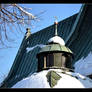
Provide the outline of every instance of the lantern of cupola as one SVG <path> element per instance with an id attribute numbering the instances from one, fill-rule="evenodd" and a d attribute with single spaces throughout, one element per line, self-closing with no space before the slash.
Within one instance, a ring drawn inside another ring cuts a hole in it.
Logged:
<path id="1" fill-rule="evenodd" d="M 58 36 L 57 32 L 57 28 L 58 22 L 56 21 L 54 22 L 55 28 L 55 33 L 54 37 L 50 38 L 48 41 L 46 46 L 42 47 L 40 51 L 37 55 L 38 61 L 38 71 L 40 71 L 44 69 L 53 68 L 63 68 L 72 69 L 72 64 L 73 54 L 71 50 L 67 47 L 66 48 L 64 40 L 60 37 Z"/>

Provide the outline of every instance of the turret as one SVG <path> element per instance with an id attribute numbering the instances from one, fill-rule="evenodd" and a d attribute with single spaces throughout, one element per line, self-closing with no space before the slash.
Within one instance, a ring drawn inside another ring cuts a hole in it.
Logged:
<path id="1" fill-rule="evenodd" d="M 57 28 L 58 22 L 56 21 L 54 22 L 55 26 L 55 36 L 49 39 L 46 46 L 42 48 L 41 49 L 39 53 L 37 54 L 38 62 L 38 71 L 40 71 L 44 69 L 53 68 L 65 68 L 72 69 L 72 65 L 73 53 L 69 48 L 65 46 L 65 44 L 64 40 L 60 37 L 58 36 L 57 32 Z"/>

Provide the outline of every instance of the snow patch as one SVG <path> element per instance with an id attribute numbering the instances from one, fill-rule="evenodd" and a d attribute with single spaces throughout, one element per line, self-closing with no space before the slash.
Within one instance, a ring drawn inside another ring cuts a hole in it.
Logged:
<path id="1" fill-rule="evenodd" d="M 53 42 L 55 43 L 59 43 L 61 45 L 65 45 L 65 44 L 64 40 L 60 37 L 59 36 L 55 36 L 51 38 L 47 41 L 50 43 Z"/>
<path id="2" fill-rule="evenodd" d="M 75 70 L 75 72 L 77 72 L 85 76 L 90 75 L 92 74 L 92 52 L 90 52 L 86 58 L 83 58 L 83 57 L 74 64 Z"/>
<path id="3" fill-rule="evenodd" d="M 74 78 L 76 77 L 72 77 L 68 75 L 62 73 L 62 74 L 59 75 L 63 77 L 58 81 L 58 82 L 56 86 L 53 88 L 84 88 L 83 84 L 78 80 Z"/>
<path id="4" fill-rule="evenodd" d="M 47 83 L 47 78 L 46 77 L 47 71 L 43 71 L 41 72 L 32 74 L 32 75 L 20 81 L 11 88 L 50 88 L 48 81 Z"/>
<path id="5" fill-rule="evenodd" d="M 40 72 L 35 73 L 30 76 L 29 76 L 26 78 L 22 80 L 15 84 L 12 88 L 50 88 L 50 86 L 47 80 L 47 77 L 46 76 L 49 71 L 54 71 L 60 75 L 61 77 L 59 81 L 58 79 L 57 85 L 56 85 L 52 88 L 92 88 L 92 80 L 87 77 L 85 77 L 78 73 L 72 72 L 67 72 L 63 73 L 64 70 L 58 69 L 51 69 L 47 70 L 44 70 Z M 74 77 L 76 76 L 79 78 Z"/>
<path id="6" fill-rule="evenodd" d="M 29 47 L 26 48 L 27 52 L 28 54 L 28 52 L 33 50 L 34 48 L 38 47 L 42 48 L 46 46 L 47 45 L 40 44 L 38 44 L 34 46 L 29 48 Z"/>
<path id="7" fill-rule="evenodd" d="M 16 75 L 15 78 L 19 78 L 20 76 L 21 75 Z"/>

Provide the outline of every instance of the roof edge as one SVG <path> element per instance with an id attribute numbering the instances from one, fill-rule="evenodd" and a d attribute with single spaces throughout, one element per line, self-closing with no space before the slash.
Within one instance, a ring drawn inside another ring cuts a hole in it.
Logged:
<path id="1" fill-rule="evenodd" d="M 71 30 L 72 30 L 70 34 L 65 41 L 66 44 L 69 45 L 68 42 L 71 37 L 76 29 L 80 26 L 81 22 L 83 19 L 84 15 L 83 15 L 85 12 L 87 4 L 86 6 L 86 4 L 82 4 L 81 8 L 78 15 L 77 16 L 77 17 L 73 26 Z"/>
<path id="2" fill-rule="evenodd" d="M 24 44 L 26 39 L 25 40 L 26 36 L 25 35 L 22 41 L 18 51 L 16 55 L 15 59 L 13 63 L 7 76 L 5 79 L 5 81 L 4 79 L 0 87 L 3 87 L 4 84 L 11 75 L 12 73 L 13 68 L 16 64 L 16 62 L 20 54 Z"/>

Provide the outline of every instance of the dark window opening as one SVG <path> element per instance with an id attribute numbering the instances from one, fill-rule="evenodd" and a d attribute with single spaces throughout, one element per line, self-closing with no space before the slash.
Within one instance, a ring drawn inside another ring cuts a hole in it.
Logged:
<path id="1" fill-rule="evenodd" d="M 61 60 L 63 68 L 64 67 L 71 68 L 72 60 L 72 56 L 68 54 L 64 53 L 62 55 L 62 60 Z"/>
<path id="2" fill-rule="evenodd" d="M 48 54 L 47 57 L 46 62 L 46 66 L 49 67 L 53 66 L 53 63 L 54 59 L 53 54 Z"/>
<path id="3" fill-rule="evenodd" d="M 38 69 L 39 71 L 42 70 L 43 66 L 44 68 L 44 64 L 43 60 L 44 62 L 44 57 L 41 55 L 38 59 Z"/>
<path id="4" fill-rule="evenodd" d="M 41 54 L 38 58 L 38 70 L 42 70 L 43 68 L 46 69 L 44 68 L 54 67 L 52 66 L 56 67 L 61 68 L 59 67 L 72 68 L 72 58 L 71 54 L 67 53 L 61 52 L 59 53 L 52 53 L 46 54 L 48 53 L 44 54 Z"/>

